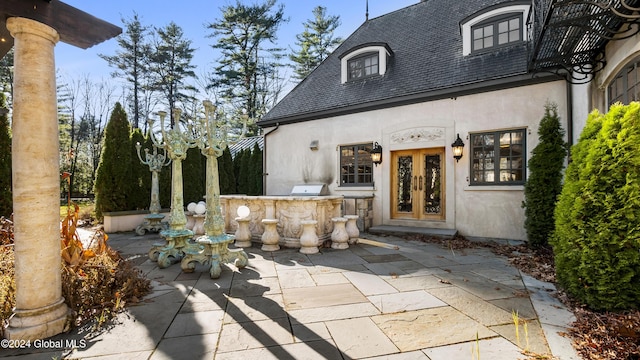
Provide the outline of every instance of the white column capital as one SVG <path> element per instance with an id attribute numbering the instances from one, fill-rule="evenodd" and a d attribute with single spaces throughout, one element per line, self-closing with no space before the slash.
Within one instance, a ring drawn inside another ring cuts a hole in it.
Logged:
<path id="1" fill-rule="evenodd" d="M 54 29 L 47 25 L 34 20 L 18 17 L 11 17 L 7 19 L 6 26 L 9 31 L 14 38 L 18 38 L 20 34 L 25 33 L 31 35 L 35 35 L 48 40 L 55 44 L 59 41 L 60 38 L 58 32 Z"/>

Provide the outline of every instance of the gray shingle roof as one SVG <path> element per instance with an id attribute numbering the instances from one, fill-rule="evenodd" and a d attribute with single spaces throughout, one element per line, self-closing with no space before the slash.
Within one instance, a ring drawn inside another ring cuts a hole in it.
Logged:
<path id="1" fill-rule="evenodd" d="M 365 22 L 335 50 L 332 54 L 267 113 L 258 124 L 263 127 L 281 123 L 309 120 L 344 113 L 370 109 L 431 96 L 449 97 L 464 86 L 471 86 L 527 73 L 527 46 L 523 43 L 478 55 L 462 56 L 462 39 L 460 25 L 461 20 L 492 5 L 513 2 L 501 0 L 428 0 L 390 13 Z M 386 43 L 393 52 L 385 75 L 341 84 L 340 56 L 357 46 L 365 43 Z"/>

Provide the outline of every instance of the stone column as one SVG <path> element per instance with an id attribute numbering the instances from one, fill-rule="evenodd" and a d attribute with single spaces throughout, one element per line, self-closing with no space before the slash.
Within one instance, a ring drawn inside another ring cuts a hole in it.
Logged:
<path id="1" fill-rule="evenodd" d="M 15 66 L 12 131 L 13 181 L 16 299 L 16 308 L 4 335 L 9 339 L 42 339 L 58 334 L 64 330 L 68 309 L 62 296 L 61 283 L 61 261 L 59 200 L 60 196 L 59 141 L 57 110 L 54 48 L 59 38 L 58 32 L 48 26 L 33 20 L 16 17 L 7 19 L 7 28 L 15 40 Z"/>

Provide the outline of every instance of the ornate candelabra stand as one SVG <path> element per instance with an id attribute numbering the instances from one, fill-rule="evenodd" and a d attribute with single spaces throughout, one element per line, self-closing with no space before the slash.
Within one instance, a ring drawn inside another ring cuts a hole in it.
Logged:
<path id="1" fill-rule="evenodd" d="M 162 222 L 165 216 L 160 214 L 159 213 L 161 209 L 159 198 L 159 173 L 165 165 L 166 166 L 172 161 L 166 157 L 166 149 L 162 153 L 158 153 L 158 147 L 153 144 L 153 153 L 150 153 L 149 149 L 145 148 L 145 159 L 144 161 L 141 155 L 141 145 L 138 141 L 136 144 L 137 155 L 142 164 L 147 165 L 152 174 L 151 193 L 151 198 L 149 210 L 150 214 L 146 215 L 142 224 L 135 229 L 137 235 L 143 236 L 148 231 L 153 231 L 158 232 L 162 230 L 166 230 L 168 227 L 168 222 Z"/>
<path id="2" fill-rule="evenodd" d="M 169 224 L 169 229 L 160 231 L 161 236 L 165 238 L 167 244 L 154 244 L 149 253 L 150 260 L 157 261 L 160 268 L 164 268 L 184 258 L 185 247 L 192 245 L 187 240 L 193 236 L 193 232 L 186 228 L 187 219 L 184 211 L 182 165 L 182 161 L 186 158 L 188 149 L 196 146 L 198 142 L 193 132 L 190 128 L 185 131 L 181 131 L 179 120 L 181 112 L 177 109 L 173 109 L 173 116 L 176 120 L 174 128 L 165 131 L 164 121 L 167 112 L 158 112 L 160 119 L 160 128 L 163 140 L 161 144 L 153 134 L 153 120 L 149 119 L 149 135 L 154 145 L 165 150 L 172 162 L 172 173 L 171 210 Z"/>
<path id="3" fill-rule="evenodd" d="M 234 241 L 234 236 L 225 233 L 225 225 L 220 204 L 220 192 L 218 166 L 218 160 L 227 146 L 227 127 L 216 122 L 216 107 L 209 101 L 204 101 L 205 117 L 195 123 L 194 131 L 197 136 L 196 144 L 206 158 L 206 209 L 204 225 L 205 234 L 195 240 L 201 247 L 195 251 L 191 248 L 185 251 L 185 256 L 181 262 L 181 267 L 186 273 L 194 270 L 196 261 L 204 265 L 210 264 L 210 278 L 219 278 L 222 269 L 220 264 L 233 262 L 237 268 L 244 268 L 247 264 L 247 255 L 242 249 L 228 250 L 228 244 Z"/>

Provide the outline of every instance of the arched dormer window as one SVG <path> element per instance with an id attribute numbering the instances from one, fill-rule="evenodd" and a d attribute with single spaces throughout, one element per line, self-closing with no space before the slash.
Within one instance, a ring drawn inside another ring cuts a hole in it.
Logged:
<path id="1" fill-rule="evenodd" d="M 524 42 L 528 37 L 528 30 L 526 24 L 529 15 L 530 7 L 530 2 L 511 2 L 506 6 L 501 6 L 491 7 L 473 15 L 463 20 L 461 24 L 461 29 L 463 41 L 463 56 L 469 55 L 473 53 L 490 51 L 492 49 L 511 45 Z"/>
<path id="2" fill-rule="evenodd" d="M 369 43 L 351 49 L 340 56 L 341 62 L 341 83 L 345 83 L 351 81 L 379 75 L 381 76 L 386 73 L 388 59 L 392 53 L 390 49 L 386 44 L 380 43 Z"/>

